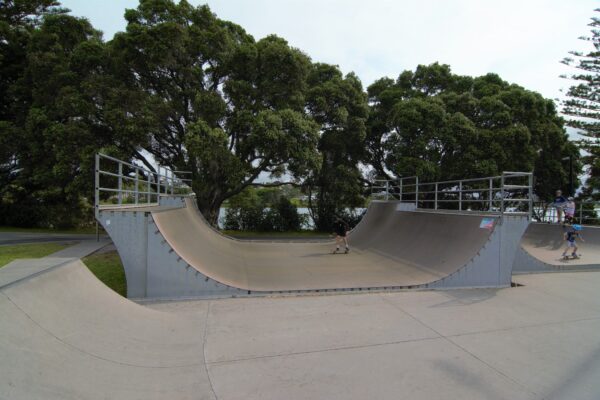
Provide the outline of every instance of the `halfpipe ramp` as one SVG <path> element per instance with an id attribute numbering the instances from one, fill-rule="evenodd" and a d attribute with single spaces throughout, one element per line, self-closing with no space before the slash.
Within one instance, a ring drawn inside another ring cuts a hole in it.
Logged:
<path id="1" fill-rule="evenodd" d="M 239 241 L 219 234 L 208 225 L 195 206 L 195 199 L 191 197 L 178 198 L 171 196 L 162 200 L 163 207 L 136 209 L 105 209 L 100 211 L 99 219 L 115 243 L 124 262 L 128 283 L 128 292 L 131 297 L 170 298 L 198 296 L 317 291 L 362 290 L 400 288 L 428 288 L 506 286 L 510 284 L 511 270 L 519 240 L 528 223 L 526 215 L 489 216 L 415 211 L 404 211 L 404 205 L 397 202 L 373 202 L 364 219 L 350 236 L 352 252 L 348 255 L 332 255 L 333 243 L 284 243 Z"/>

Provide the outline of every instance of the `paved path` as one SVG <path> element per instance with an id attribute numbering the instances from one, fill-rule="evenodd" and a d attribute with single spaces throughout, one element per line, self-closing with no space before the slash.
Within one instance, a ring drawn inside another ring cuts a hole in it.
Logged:
<path id="1" fill-rule="evenodd" d="M 88 240 L 96 240 L 96 234 L 72 234 L 50 233 L 17 232 L 0 232 L 0 245 L 8 245 L 24 243 L 62 242 L 68 242 Z M 101 237 L 106 237 L 106 235 L 101 235 Z"/>
<path id="2" fill-rule="evenodd" d="M 182 315 L 198 321 L 206 319 L 205 357 L 214 392 L 218 399 L 424 399 L 582 399 L 597 400 L 600 396 L 600 272 L 518 276 L 517 281 L 526 286 L 504 289 L 433 291 L 347 295 L 240 299 L 154 304 L 149 307 Z"/>
<path id="3" fill-rule="evenodd" d="M 0 287 L 0 399 L 216 399 L 220 400 L 319 399 L 400 399 L 423 400 L 540 399 L 597 400 L 600 396 L 600 272 L 521 275 L 517 279 L 523 286 L 517 288 L 249 298 L 157 303 L 141 306 L 124 299 L 101 284 L 79 261 L 70 261 Z"/>

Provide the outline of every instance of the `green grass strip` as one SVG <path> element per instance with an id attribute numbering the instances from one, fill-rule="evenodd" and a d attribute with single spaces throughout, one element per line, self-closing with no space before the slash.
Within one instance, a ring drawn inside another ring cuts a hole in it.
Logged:
<path id="1" fill-rule="evenodd" d="M 69 246 L 65 244 L 55 243 L 32 243 L 28 244 L 23 244 L 0 246 L 0 268 L 16 259 L 27 258 L 42 258 Z"/>
<path id="2" fill-rule="evenodd" d="M 110 288 L 122 296 L 127 297 L 126 279 L 121 259 L 116 251 L 111 251 L 109 252 L 93 254 L 82 259 L 84 263 L 97 278 Z"/>

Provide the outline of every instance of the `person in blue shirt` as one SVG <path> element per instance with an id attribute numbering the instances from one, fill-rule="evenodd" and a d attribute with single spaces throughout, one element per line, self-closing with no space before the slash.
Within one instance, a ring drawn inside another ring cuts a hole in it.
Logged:
<path id="1" fill-rule="evenodd" d="M 563 211 L 567 204 L 567 199 L 562 195 L 562 191 L 557 189 L 555 198 L 552 204 L 550 205 L 557 209 L 558 224 L 559 223 L 561 223 L 563 219 Z"/>
<path id="2" fill-rule="evenodd" d="M 562 255 L 564 258 L 568 258 L 567 254 L 570 249 L 572 249 L 571 257 L 578 258 L 579 256 L 577 253 L 578 247 L 576 241 L 578 239 L 584 241 L 581 236 L 582 226 L 577 224 L 573 224 L 564 234 L 564 238 L 567 243 L 567 246 Z"/>

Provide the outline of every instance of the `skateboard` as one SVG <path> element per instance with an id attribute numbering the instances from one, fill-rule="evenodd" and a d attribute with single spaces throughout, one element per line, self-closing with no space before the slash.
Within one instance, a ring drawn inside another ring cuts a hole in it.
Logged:
<path id="1" fill-rule="evenodd" d="M 347 254 L 351 251 L 348 249 L 347 249 L 343 251 L 335 250 L 331 253 L 333 254 Z"/>
<path id="2" fill-rule="evenodd" d="M 563 261 L 564 260 L 575 259 L 579 259 L 581 256 L 581 254 L 576 254 L 574 255 L 566 255 L 562 256 Z"/>

